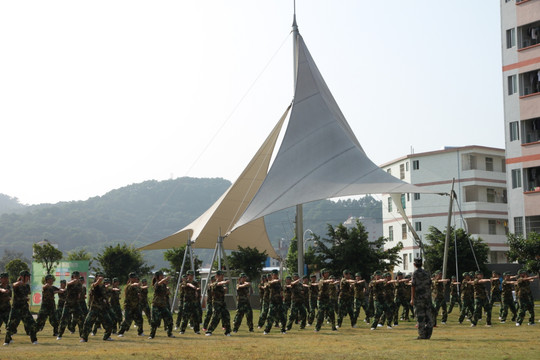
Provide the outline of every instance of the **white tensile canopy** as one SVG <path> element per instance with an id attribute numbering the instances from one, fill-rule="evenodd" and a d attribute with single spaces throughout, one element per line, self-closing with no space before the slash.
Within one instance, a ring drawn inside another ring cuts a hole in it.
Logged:
<path id="1" fill-rule="evenodd" d="M 238 246 L 250 246 L 266 252 L 270 257 L 278 257 L 268 238 L 264 222 L 264 216 L 289 207 L 318 200 L 353 195 L 387 193 L 395 194 L 408 193 L 432 193 L 432 191 L 406 183 L 382 170 L 368 158 L 335 101 L 316 66 L 302 38 L 298 34 L 297 49 L 297 74 L 295 94 L 291 113 L 282 143 L 269 171 L 268 169 L 276 141 L 289 109 L 285 113 L 237 181 L 226 191 L 218 201 L 195 221 L 173 235 L 143 247 L 139 250 L 166 249 L 183 245 L 190 239 L 196 248 L 213 248 L 216 244 L 218 236 L 225 235 L 224 249 L 236 250 Z M 366 131 L 370 130 L 367 123 Z M 398 208 L 402 205 L 395 203 Z"/>

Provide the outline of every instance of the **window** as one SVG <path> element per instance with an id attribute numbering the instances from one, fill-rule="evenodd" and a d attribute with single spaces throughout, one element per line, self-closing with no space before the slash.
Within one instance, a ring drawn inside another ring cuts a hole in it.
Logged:
<path id="1" fill-rule="evenodd" d="M 515 217 L 514 220 L 514 234 L 517 235 L 522 235 L 523 233 L 523 218 L 521 217 Z"/>
<path id="2" fill-rule="evenodd" d="M 406 207 L 406 205 L 405 194 L 401 194 L 401 200 L 402 208 L 405 209 Z"/>
<path id="3" fill-rule="evenodd" d="M 414 200 L 420 200 L 421 196 L 420 197 L 420 193 L 414 193 Z"/>
<path id="4" fill-rule="evenodd" d="M 511 141 L 519 140 L 519 121 L 509 122 L 510 140 Z"/>
<path id="5" fill-rule="evenodd" d="M 408 173 L 409 169 L 409 162 L 407 162 L 405 163 L 406 167 L 406 170 Z"/>
<path id="6" fill-rule="evenodd" d="M 486 157 L 485 160 L 485 165 L 486 171 L 493 171 L 493 158 L 489 157 Z"/>
<path id="7" fill-rule="evenodd" d="M 387 171 L 388 175 L 389 174 L 393 173 L 391 172 L 391 168 L 388 168 Z"/>
<path id="8" fill-rule="evenodd" d="M 405 240 L 407 239 L 407 226 L 406 224 L 402 224 L 402 239 Z"/>
<path id="9" fill-rule="evenodd" d="M 403 254 L 403 268 L 404 270 L 408 270 L 408 254 Z"/>
<path id="10" fill-rule="evenodd" d="M 522 187 L 521 170 L 519 169 L 513 169 L 512 171 L 511 169 L 512 181 L 512 187 L 513 189 Z"/>
<path id="11" fill-rule="evenodd" d="M 401 180 L 405 179 L 405 166 L 404 164 L 400 164 L 400 178 Z"/>
<path id="12" fill-rule="evenodd" d="M 419 160 L 413 160 L 413 170 L 419 170 Z"/>
<path id="13" fill-rule="evenodd" d="M 387 203 L 388 212 L 392 212 L 393 211 L 392 204 L 393 206 L 392 202 L 392 198 L 390 197 L 388 197 L 388 205 Z"/>
<path id="14" fill-rule="evenodd" d="M 421 222 L 415 222 L 415 231 L 422 231 L 422 226 Z"/>
<path id="15" fill-rule="evenodd" d="M 512 76 L 508 76 L 508 95 L 512 95 L 517 92 L 517 76 L 515 75 L 510 75 Z"/>
<path id="16" fill-rule="evenodd" d="M 495 198 L 496 194 L 495 195 L 495 190 L 491 188 L 487 188 L 487 202 L 493 203 L 495 202 Z"/>
<path id="17" fill-rule="evenodd" d="M 407 202 L 411 201 L 410 200 L 410 193 L 407 193 Z"/>
<path id="18" fill-rule="evenodd" d="M 488 220 L 488 234 L 492 235 L 496 235 L 496 221 L 494 220 Z"/>
<path id="19" fill-rule="evenodd" d="M 477 168 L 476 165 L 476 156 L 472 155 L 468 155 L 469 170 L 475 170 Z"/>
<path id="20" fill-rule="evenodd" d="M 506 162 L 505 158 L 502 158 L 501 161 L 501 172 L 506 173 Z"/>
<path id="21" fill-rule="evenodd" d="M 409 253 L 409 262 L 412 262 L 412 253 Z"/>
<path id="22" fill-rule="evenodd" d="M 388 231 L 388 235 L 389 233 L 388 237 L 389 241 L 393 241 L 394 239 L 394 237 L 393 226 L 389 226 Z"/>
<path id="23" fill-rule="evenodd" d="M 514 47 L 516 44 L 515 28 L 511 28 L 506 31 L 506 48 L 508 49 Z"/>

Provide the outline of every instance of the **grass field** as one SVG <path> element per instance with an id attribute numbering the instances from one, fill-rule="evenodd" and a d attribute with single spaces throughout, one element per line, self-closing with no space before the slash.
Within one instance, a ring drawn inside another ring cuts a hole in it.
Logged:
<path id="1" fill-rule="evenodd" d="M 14 344 L 0 347 L 0 359 L 156 359 L 265 359 L 300 359 L 304 360 L 329 359 L 476 359 L 540 359 L 540 325 L 516 327 L 514 323 L 501 324 L 496 320 L 499 308 L 495 307 L 493 327 L 487 328 L 482 320 L 476 328 L 471 328 L 470 323 L 458 324 L 456 312 L 451 314 L 447 325 L 440 325 L 435 329 L 431 340 L 416 340 L 417 333 L 414 322 L 403 322 L 391 331 L 385 327 L 370 332 L 368 324 L 360 322 L 358 328 L 352 329 L 347 318 L 338 332 L 332 332 L 329 325 L 325 325 L 319 333 L 315 333 L 312 326 L 300 331 L 296 326 L 286 334 L 280 334 L 279 329 L 273 328 L 269 335 L 264 335 L 261 329 L 249 334 L 244 322 L 239 332 L 230 337 L 225 337 L 220 329 L 210 337 L 195 334 L 189 330 L 181 336 L 175 330 L 176 339 L 167 338 L 162 328 L 158 330 L 155 340 L 149 340 L 145 337 L 138 337 L 135 330 L 128 331 L 125 337 L 119 338 L 113 335 L 115 342 L 105 342 L 101 340 L 102 331 L 90 338 L 88 343 L 79 343 L 78 335 L 66 333 L 59 342 L 52 335 L 52 329 L 49 325 L 38 335 L 39 345 L 31 345 L 28 336 L 23 335 L 23 326 L 19 326 L 19 335 L 14 336 Z M 149 327 L 145 323 L 145 333 L 149 334 Z M 254 312 L 254 319 L 258 319 L 258 311 Z M 6 334 L 4 328 L 1 335 Z"/>

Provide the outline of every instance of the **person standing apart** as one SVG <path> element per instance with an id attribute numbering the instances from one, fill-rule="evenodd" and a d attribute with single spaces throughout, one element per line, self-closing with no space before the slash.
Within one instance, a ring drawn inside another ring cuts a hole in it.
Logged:
<path id="1" fill-rule="evenodd" d="M 411 306 L 414 307 L 415 312 L 418 323 L 418 335 L 417 339 L 430 339 L 433 331 L 433 318 L 431 292 L 431 285 L 432 283 L 430 274 L 422 268 L 422 259 L 417 257 L 414 261 L 414 265 L 416 268 L 412 276 L 411 287 Z"/>

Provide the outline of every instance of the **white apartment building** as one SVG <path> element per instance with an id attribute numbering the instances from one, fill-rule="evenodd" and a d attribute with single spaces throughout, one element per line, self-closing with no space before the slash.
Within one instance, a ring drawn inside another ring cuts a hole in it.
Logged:
<path id="1" fill-rule="evenodd" d="M 418 186 L 426 187 L 438 193 L 450 193 L 453 179 L 455 179 L 454 189 L 459 207 L 455 204 L 451 224 L 456 228 L 463 228 L 476 238 L 480 237 L 490 247 L 489 262 L 494 263 L 507 263 L 505 252 L 509 250 L 506 244 L 507 222 L 506 162 L 503 149 L 478 146 L 467 146 L 463 147 L 447 147 L 442 150 L 408 155 L 381 165 L 382 169 L 405 181 Z M 401 198 L 407 216 L 423 242 L 430 225 L 442 231 L 446 229 L 448 219 L 449 196 L 430 194 L 416 194 L 403 194 Z M 413 259 L 420 256 L 420 250 L 402 217 L 397 211 L 389 195 L 383 193 L 383 235 L 390 240 L 386 245 L 391 248 L 401 241 L 404 247 L 401 252 L 403 262 L 395 271 L 413 272 Z"/>
<path id="2" fill-rule="evenodd" d="M 505 140 L 508 191 L 509 232 L 517 234 L 526 234 L 533 231 L 540 234 L 540 0 L 501 0 L 502 70 L 503 74 L 504 96 Z"/>

